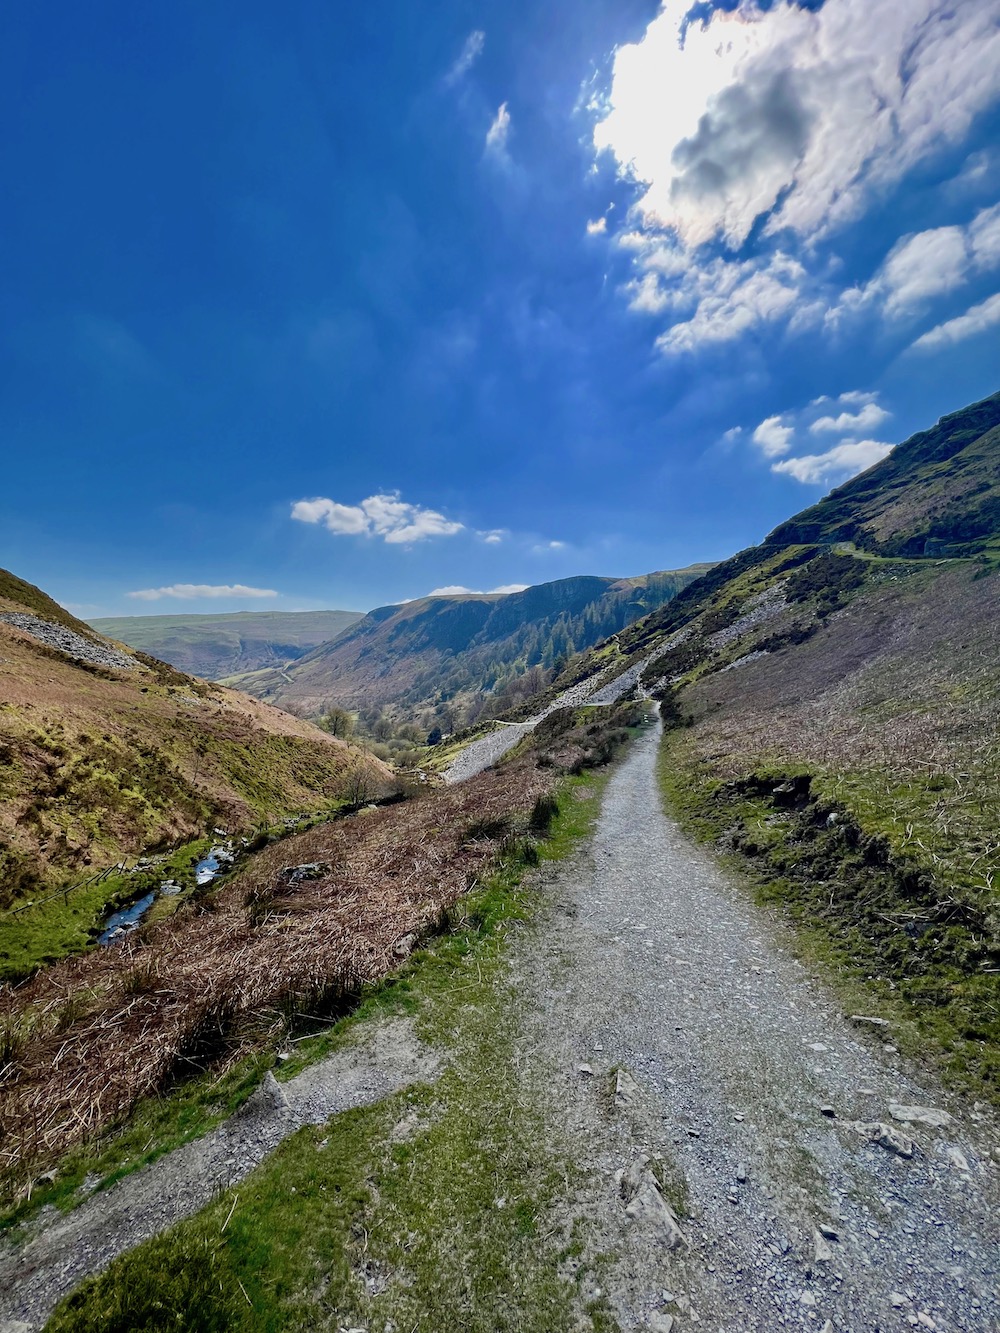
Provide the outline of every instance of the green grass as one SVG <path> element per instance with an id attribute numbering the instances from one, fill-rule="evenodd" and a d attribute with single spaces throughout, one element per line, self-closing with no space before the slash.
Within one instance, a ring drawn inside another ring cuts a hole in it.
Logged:
<path id="1" fill-rule="evenodd" d="M 884 775 L 857 773 L 812 776 L 808 798 L 796 809 L 782 809 L 770 794 L 776 783 L 808 773 L 803 767 L 759 768 L 739 783 L 724 783 L 697 761 L 683 732 L 666 733 L 658 770 L 665 802 L 693 835 L 722 849 L 723 859 L 748 879 L 760 901 L 778 907 L 795 929 L 795 947 L 839 992 L 845 1011 L 877 1014 L 891 1020 L 893 1042 L 912 1057 L 930 1061 L 953 1086 L 1000 1106 L 1000 960 L 990 944 L 989 924 L 996 900 L 992 892 L 941 878 L 933 849 L 915 845 L 906 835 L 936 795 L 943 778 L 885 788 Z"/>
<path id="2" fill-rule="evenodd" d="M 59 894 L 38 906 L 18 912 L 0 912 L 0 982 L 16 981 L 66 956 L 83 952 L 95 945 L 95 929 L 109 912 L 142 896 L 163 879 L 172 878 L 188 888 L 194 884 L 193 862 L 205 854 L 211 845 L 209 839 L 200 839 L 184 845 L 152 870 L 129 875 L 113 875 L 101 883 Z M 159 914 L 173 909 L 179 899 L 167 898 Z M 48 898 L 53 890 L 43 886 L 38 889 L 38 898 Z"/>
<path id="3" fill-rule="evenodd" d="M 415 1086 L 372 1107 L 350 1112 L 293 1136 L 249 1178 L 194 1217 L 121 1259 L 65 1301 L 49 1323 L 52 1330 L 235 1329 L 249 1330 L 370 1328 L 425 1329 L 441 1333 L 557 1333 L 580 1328 L 582 1264 L 570 1278 L 563 1261 L 587 1248 L 558 1206 L 571 1186 L 573 1167 L 543 1115 L 519 1056 L 521 998 L 506 961 L 506 940 L 532 916 L 537 903 L 524 869 L 534 859 L 522 846 L 510 851 L 490 880 L 458 904 L 450 929 L 416 954 L 395 978 L 368 991 L 352 1016 L 295 1044 L 295 1057 L 275 1071 L 283 1078 L 363 1033 L 372 1022 L 387 1015 L 412 1014 L 420 1036 L 444 1051 L 448 1061 L 435 1086 Z M 201 1116 L 204 1127 L 252 1088 L 267 1060 L 262 1054 L 218 1084 L 174 1095 L 157 1129 L 161 1145 L 175 1140 Z M 566 856 L 593 825 L 606 775 L 571 777 L 559 785 L 559 810 L 538 853 L 547 860 Z M 603 1302 L 587 1310 L 590 1328 L 611 1332 L 616 1326 Z M 117 1146 L 134 1145 L 152 1124 L 141 1115 Z"/>

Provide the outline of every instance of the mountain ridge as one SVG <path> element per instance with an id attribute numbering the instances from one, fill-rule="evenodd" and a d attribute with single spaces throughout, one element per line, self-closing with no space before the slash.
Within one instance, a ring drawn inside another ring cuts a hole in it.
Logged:
<path id="1" fill-rule="evenodd" d="M 284 671 L 226 678 L 229 684 L 306 716 L 318 716 L 330 708 L 393 710 L 401 720 L 418 719 L 425 730 L 437 725 L 448 731 L 474 720 L 493 705 L 502 710 L 505 690 L 524 693 L 576 651 L 624 627 L 645 611 L 672 597 L 709 566 L 704 564 L 628 578 L 583 575 L 530 587 L 515 593 L 438 595 L 375 609 L 332 644 L 320 645 Z"/>

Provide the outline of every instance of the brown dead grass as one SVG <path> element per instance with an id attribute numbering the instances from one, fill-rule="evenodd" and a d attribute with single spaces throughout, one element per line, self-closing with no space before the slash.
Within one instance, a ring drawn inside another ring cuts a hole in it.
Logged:
<path id="1" fill-rule="evenodd" d="M 536 798 L 553 787 L 557 773 L 527 759 L 455 787 L 435 790 L 418 799 L 315 829 L 264 850 L 243 872 L 201 905 L 135 936 L 124 946 L 65 961 L 1 997 L 0 1029 L 11 1033 L 0 1078 L 0 1173 L 9 1185 L 26 1184 L 29 1172 L 122 1119 L 137 1101 L 207 1063 L 225 1063 L 290 1013 L 333 1012 L 362 985 L 383 976 L 436 924 L 496 855 L 498 842 L 524 830 Z M 310 861 L 331 867 L 321 878 L 290 887 L 282 870 Z"/>

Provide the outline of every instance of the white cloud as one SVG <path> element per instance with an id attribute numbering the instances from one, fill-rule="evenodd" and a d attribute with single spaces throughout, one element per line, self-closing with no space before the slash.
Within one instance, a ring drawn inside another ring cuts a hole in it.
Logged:
<path id="1" fill-rule="evenodd" d="M 971 307 L 963 314 L 938 325 L 919 337 L 912 345 L 912 349 L 935 350 L 954 345 L 1000 324 L 1000 292 L 989 297 L 984 301 Z"/>
<path id="2" fill-rule="evenodd" d="M 753 431 L 753 442 L 758 445 L 765 457 L 775 457 L 783 455 L 789 451 L 794 433 L 794 427 L 783 423 L 782 416 L 776 415 L 766 419 Z"/>
<path id="3" fill-rule="evenodd" d="M 324 497 L 297 501 L 291 508 L 292 519 L 311 524 L 321 523 L 334 535 L 363 535 L 367 537 L 380 537 L 389 544 L 409 543 L 437 536 L 451 536 L 463 530 L 463 524 L 446 519 L 441 513 L 400 500 L 398 493 L 372 495 L 357 505 L 344 505 Z"/>
<path id="4" fill-rule="evenodd" d="M 486 151 L 503 159 L 507 154 L 507 142 L 510 130 L 511 119 L 506 100 L 500 106 L 493 121 L 488 129 L 485 141 Z"/>
<path id="5" fill-rule="evenodd" d="M 595 127 L 594 146 L 612 150 L 621 169 L 644 187 L 638 210 L 648 225 L 673 231 L 688 248 L 717 237 L 740 246 L 761 216 L 769 235 L 786 228 L 813 240 L 860 216 L 870 195 L 895 181 L 941 146 L 960 142 L 975 116 L 1000 96 L 1000 15 L 993 0 L 909 0 L 904 4 L 874 4 L 869 0 L 830 0 L 817 11 L 783 0 L 765 9 L 755 0 L 744 0 L 733 13 L 715 9 L 705 21 L 687 22 L 689 0 L 667 0 L 640 42 L 617 49 L 605 118 Z"/>
<path id="6" fill-rule="evenodd" d="M 487 590 L 485 594 L 480 590 L 474 590 L 461 585 L 448 585 L 434 589 L 426 596 L 483 595 L 507 595 L 525 590 L 529 585 L 517 583 L 513 584 L 503 585 Z"/>
<path id="7" fill-rule="evenodd" d="M 607 229 L 607 218 L 603 216 L 595 220 L 588 221 L 586 225 L 586 230 L 587 234 L 592 236 L 606 233 Z"/>
<path id="8" fill-rule="evenodd" d="M 793 454 L 797 442 L 822 433 L 836 433 L 844 436 L 859 435 L 880 425 L 892 415 L 877 402 L 877 393 L 854 390 L 833 397 L 823 396 L 814 400 L 799 412 L 787 412 L 766 418 L 753 432 L 752 440 L 766 459 L 772 460 L 771 471 L 788 475 L 803 483 L 815 483 L 846 479 L 883 458 L 894 446 L 869 438 L 844 438 L 824 453 Z"/>
<path id="9" fill-rule="evenodd" d="M 988 271 L 1000 265 L 1000 203 L 990 208 L 982 209 L 973 220 L 968 229 L 968 239 L 974 265 L 979 270 Z"/>
<path id="10" fill-rule="evenodd" d="M 834 267 L 819 247 L 933 154 L 962 142 L 975 116 L 1000 98 L 1000 13 L 994 0 L 907 0 L 906 4 L 874 4 L 869 0 L 829 0 L 817 10 L 794 0 L 741 0 L 732 12 L 715 7 L 704 19 L 689 21 L 690 0 L 665 0 L 641 41 L 617 48 L 607 98 L 590 101 L 590 109 L 603 116 L 594 127 L 594 146 L 612 152 L 621 175 L 636 184 L 637 200 L 616 242 L 633 253 L 636 276 L 625 288 L 632 310 L 669 322 L 656 345 L 669 355 L 732 342 L 767 326 L 835 328 L 855 313 L 877 309 L 894 318 L 910 315 L 928 301 L 1000 261 L 1000 205 L 966 227 L 943 227 L 899 240 L 873 281 L 838 295 L 830 286 Z M 708 243 L 743 251 L 738 259 L 706 250 Z"/>
<path id="11" fill-rule="evenodd" d="M 696 293 L 697 307 L 689 319 L 672 325 L 657 339 L 657 346 L 668 352 L 689 351 L 706 344 L 732 341 L 758 326 L 796 315 L 802 321 L 810 315 L 810 305 L 803 303 L 802 286 L 806 275 L 801 263 L 779 252 L 761 265 L 752 260 L 734 264 L 719 259 L 692 273 L 686 282 L 687 293 Z"/>
<path id="12" fill-rule="evenodd" d="M 857 412 L 844 411 L 835 417 L 828 415 L 818 418 L 808 426 L 811 433 L 831 432 L 845 434 L 875 429 L 890 417 L 889 411 L 872 400 L 863 404 Z M 856 394 L 843 395 L 841 400 L 856 401 Z"/>
<path id="13" fill-rule="evenodd" d="M 487 544 L 495 545 L 502 543 L 505 538 L 509 535 L 506 529 L 493 529 L 479 532 L 477 535 Z"/>
<path id="14" fill-rule="evenodd" d="M 824 453 L 784 459 L 773 464 L 771 471 L 789 475 L 803 484 L 819 484 L 845 480 L 870 467 L 888 455 L 894 446 L 888 443 L 872 440 L 844 441 Z"/>
<path id="15" fill-rule="evenodd" d="M 445 77 L 445 84 L 451 86 L 461 81 L 480 57 L 485 47 L 485 33 L 481 30 L 473 30 L 467 38 L 459 55 Z"/>
<path id="16" fill-rule="evenodd" d="M 883 265 L 878 282 L 886 294 L 885 310 L 890 315 L 904 313 L 922 304 L 930 298 L 952 290 L 963 283 L 969 266 L 965 234 L 959 226 L 932 229 L 903 239 L 893 249 Z"/>
<path id="17" fill-rule="evenodd" d="M 241 584 L 231 585 L 210 585 L 177 584 L 168 586 L 132 591 L 125 594 L 130 598 L 146 601 L 153 601 L 169 598 L 180 600 L 230 598 L 248 598 L 255 599 L 277 597 L 278 593 L 274 590 L 257 588 Z"/>
<path id="18" fill-rule="evenodd" d="M 903 319 L 911 317 L 936 298 L 956 291 L 978 276 L 1000 266 L 1000 205 L 980 210 L 967 226 L 956 225 L 931 229 L 902 237 L 894 246 L 876 274 L 866 286 L 842 293 L 839 304 L 830 314 L 831 322 L 837 322 L 847 314 L 874 304 L 890 318 Z"/>

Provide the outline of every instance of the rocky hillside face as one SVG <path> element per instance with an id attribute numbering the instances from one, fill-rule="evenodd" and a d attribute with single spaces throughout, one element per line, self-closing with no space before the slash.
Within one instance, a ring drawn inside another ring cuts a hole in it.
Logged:
<path id="1" fill-rule="evenodd" d="M 235 830 L 333 800 L 361 787 L 375 795 L 392 787 L 393 777 L 386 767 L 303 721 L 233 691 L 192 678 L 155 659 L 111 643 L 32 586 L 0 570 L 0 895 L 5 905 L 35 890 L 40 882 L 56 882 L 129 855 L 197 836 L 218 823 Z"/>
<path id="2" fill-rule="evenodd" d="M 300 658 L 317 645 L 330 642 L 363 617 L 359 612 L 333 610 L 310 612 L 242 612 L 214 615 L 159 615 L 95 619 L 89 623 L 101 634 L 140 650 L 190 674 L 212 680 L 268 668 L 280 668 Z"/>
<path id="3" fill-rule="evenodd" d="M 304 716 L 318 716 L 332 708 L 389 710 L 398 720 L 416 719 L 425 730 L 439 724 L 446 732 L 508 707 L 514 700 L 540 688 L 575 653 L 625 628 L 639 617 L 669 601 L 709 566 L 700 565 L 631 579 L 577 577 L 532 587 L 517 593 L 430 597 L 373 611 L 333 643 L 322 645 L 282 672 L 270 671 L 230 679 L 243 690 Z"/>

